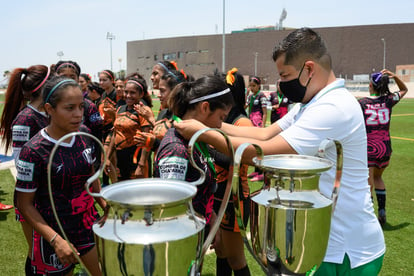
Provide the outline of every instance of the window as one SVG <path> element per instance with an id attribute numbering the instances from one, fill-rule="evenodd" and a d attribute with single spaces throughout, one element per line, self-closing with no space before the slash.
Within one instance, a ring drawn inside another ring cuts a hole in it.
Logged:
<path id="1" fill-rule="evenodd" d="M 163 54 L 163 60 L 171 60 L 176 59 L 177 55 L 174 51 L 173 53 L 169 53 Z"/>
<path id="2" fill-rule="evenodd" d="M 179 59 L 184 57 L 184 52 L 178 52 L 178 57 Z"/>

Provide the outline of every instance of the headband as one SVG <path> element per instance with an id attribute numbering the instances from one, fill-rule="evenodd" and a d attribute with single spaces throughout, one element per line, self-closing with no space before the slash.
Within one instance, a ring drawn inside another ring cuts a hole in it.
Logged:
<path id="1" fill-rule="evenodd" d="M 48 66 L 48 70 L 47 73 L 45 77 L 39 85 L 33 90 L 32 89 L 32 93 L 36 92 L 38 89 L 42 87 L 48 78 L 50 74 L 50 69 Z"/>
<path id="2" fill-rule="evenodd" d="M 113 77 L 111 73 L 110 74 L 107 70 L 103 70 L 102 73 L 104 73 L 109 76 L 112 81 L 113 81 Z"/>
<path id="3" fill-rule="evenodd" d="M 78 83 L 72 79 L 65 79 L 59 82 L 54 86 L 53 87 L 48 94 L 45 100 L 45 103 L 49 103 L 48 102 L 51 96 L 57 88 L 59 88 L 62 84 L 70 82 L 76 85 L 77 87 L 78 85 Z"/>
<path id="4" fill-rule="evenodd" d="M 144 89 L 142 85 L 138 82 L 134 80 L 128 80 L 127 83 L 133 83 L 140 87 L 142 91 L 143 93 L 144 91 Z"/>
<path id="5" fill-rule="evenodd" d="M 230 92 L 230 88 L 226 88 L 225 90 L 211 94 L 197 98 L 193 99 L 194 100 L 189 101 L 189 104 L 192 104 L 209 99 L 221 96 Z"/>
<path id="6" fill-rule="evenodd" d="M 261 83 L 259 79 L 255 77 L 250 78 L 253 80 L 256 80 L 259 85 Z"/>
<path id="7" fill-rule="evenodd" d="M 177 80 L 178 80 L 178 77 L 166 67 L 163 63 L 159 62 L 158 64 L 162 67 L 163 67 L 163 68 L 167 73 L 171 75 Z"/>
<path id="8" fill-rule="evenodd" d="M 56 68 L 56 72 L 58 72 L 60 68 L 62 68 L 64 66 L 73 67 L 71 68 L 75 69 L 75 71 L 79 73 L 78 70 L 75 65 L 71 63 L 66 62 L 64 63 L 63 63 Z"/>

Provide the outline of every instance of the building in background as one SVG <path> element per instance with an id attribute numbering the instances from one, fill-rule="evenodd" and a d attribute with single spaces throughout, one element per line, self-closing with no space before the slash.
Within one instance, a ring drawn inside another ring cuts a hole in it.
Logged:
<path id="1" fill-rule="evenodd" d="M 413 82 L 414 70 L 414 65 L 405 65 L 414 63 L 414 22 L 405 24 L 393 24 L 319 28 L 315 28 L 325 40 L 333 61 L 333 69 L 337 76 L 347 79 L 352 80 L 354 76 L 367 75 L 372 72 L 381 70 L 384 63 L 389 70 L 396 71 L 405 82 L 407 78 Z M 222 58 L 222 34 L 213 35 L 193 36 L 131 41 L 127 42 L 127 74 L 137 71 L 149 80 L 152 68 L 156 63 L 162 60 L 175 60 L 181 69 L 197 78 L 207 74 L 211 74 L 216 70 L 221 70 Z M 262 78 L 264 84 L 274 84 L 278 77 L 275 65 L 272 59 L 272 50 L 292 29 L 277 30 L 268 26 L 260 28 L 251 28 L 226 34 L 226 64 L 228 68 L 237 67 L 242 75 L 251 76 L 257 71 L 257 75 Z"/>

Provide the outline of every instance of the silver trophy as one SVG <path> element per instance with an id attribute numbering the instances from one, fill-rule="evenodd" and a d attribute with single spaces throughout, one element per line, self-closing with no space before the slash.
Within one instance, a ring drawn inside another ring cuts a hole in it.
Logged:
<path id="1" fill-rule="evenodd" d="M 93 229 L 98 250 L 99 259 L 103 275 L 200 275 L 203 258 L 217 231 L 224 214 L 231 192 L 232 179 L 229 179 L 222 204 L 218 213 L 216 223 L 211 226 L 209 234 L 205 239 L 204 234 L 206 223 L 205 218 L 193 211 L 192 200 L 197 191 L 196 186 L 204 182 L 205 175 L 203 170 L 197 167 L 193 158 L 194 147 L 199 136 L 207 131 L 218 131 L 226 138 L 229 152 L 233 155 L 233 148 L 227 136 L 221 131 L 214 129 L 203 129 L 194 134 L 189 143 L 190 159 L 193 166 L 199 170 L 201 176 L 199 180 L 190 183 L 183 181 L 157 178 L 128 180 L 113 184 L 103 188 L 100 193 L 90 193 L 90 185 L 102 174 L 103 167 L 88 180 L 85 186 L 92 197 L 103 197 L 111 207 L 107 218 L 99 224 L 95 222 Z M 57 148 L 60 142 L 74 135 L 86 135 L 93 139 L 103 148 L 99 141 L 89 134 L 72 133 L 61 138 L 55 146 Z M 51 161 L 54 153 L 52 150 Z"/>
<path id="2" fill-rule="evenodd" d="M 247 248 L 267 275 L 312 275 L 317 269 L 323 260 L 327 247 L 329 236 L 331 215 L 334 210 L 339 189 L 342 170 L 342 147 L 339 142 L 332 140 L 324 140 L 321 145 L 319 151 L 320 156 L 323 156 L 328 146 L 335 146 L 337 154 L 336 177 L 331 198 L 327 198 L 318 191 L 319 179 L 321 173 L 328 170 L 333 166 L 333 162 L 323 158 L 303 155 L 274 155 L 264 156 L 260 147 L 249 143 L 241 145 L 235 152 L 232 190 L 233 198 L 241 234 Z M 239 200 L 238 178 L 241 159 L 244 150 L 250 146 L 255 146 L 257 157 L 253 159 L 254 165 L 264 171 L 265 177 L 263 187 L 259 190 L 251 193 L 250 230 L 250 243 L 247 237 L 246 230 L 241 214 Z"/>

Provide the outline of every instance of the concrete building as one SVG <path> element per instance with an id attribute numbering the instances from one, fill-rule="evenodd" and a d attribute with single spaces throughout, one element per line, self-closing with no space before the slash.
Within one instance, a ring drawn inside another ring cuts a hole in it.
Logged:
<path id="1" fill-rule="evenodd" d="M 405 82 L 414 82 L 414 64 L 409 64 L 411 65 L 397 65 L 396 68 L 396 74 Z"/>
<path id="2" fill-rule="evenodd" d="M 414 74 L 414 67 L 399 70 L 396 65 L 414 64 L 414 23 L 400 24 L 372 25 L 342 27 L 314 28 L 324 38 L 333 60 L 333 68 L 336 76 L 352 80 L 354 75 L 368 74 L 372 72 L 382 70 L 384 60 L 387 69 L 405 75 L 409 69 L 410 75 Z M 149 80 L 153 65 L 162 60 L 173 60 L 177 62 L 178 66 L 196 78 L 211 73 L 216 69 L 221 70 L 222 64 L 222 35 L 204 35 L 200 36 L 177 37 L 158 39 L 131 41 L 127 42 L 127 74 L 137 71 Z M 241 31 L 226 34 L 226 70 L 236 66 L 243 75 L 253 75 L 255 70 L 255 62 L 258 76 L 262 78 L 263 82 L 269 84 L 274 84 L 278 77 L 272 57 L 272 50 L 291 30 L 272 30 L 265 28 L 257 31 Z M 412 76 L 409 81 L 414 81 Z"/>

